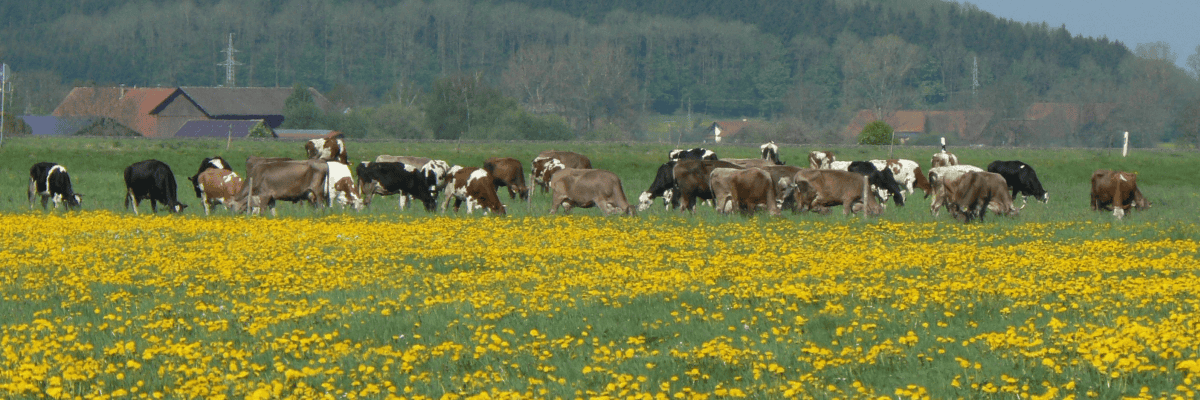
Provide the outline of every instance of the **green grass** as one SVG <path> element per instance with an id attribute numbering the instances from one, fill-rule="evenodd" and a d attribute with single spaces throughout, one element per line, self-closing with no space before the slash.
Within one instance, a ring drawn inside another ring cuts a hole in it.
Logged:
<path id="1" fill-rule="evenodd" d="M 227 151 L 225 140 L 9 137 L 0 152 L 0 212 L 23 212 L 29 208 L 26 199 L 29 166 L 40 161 L 54 161 L 69 168 L 76 191 L 84 194 L 84 208 L 123 211 L 123 169 L 132 163 L 151 158 L 166 162 L 175 173 L 181 201 L 191 206 L 185 213 L 203 212 L 186 179 L 205 157 L 220 155 L 230 161 L 236 171 L 242 172 L 247 155 L 304 158 L 303 141 L 234 141 Z M 1137 171 L 1141 190 L 1155 205 L 1149 212 L 1135 214 L 1130 221 L 1189 219 L 1200 204 L 1200 153 L 1185 150 L 1157 151 L 1134 150 L 1126 159 L 1115 149 L 1040 149 L 952 148 L 962 163 L 984 167 L 993 160 L 1021 160 L 1033 165 L 1052 198 L 1049 204 L 1030 203 L 1014 221 L 989 217 L 989 223 L 1003 225 L 1024 222 L 1045 222 L 1065 220 L 1110 220 L 1109 214 L 1092 212 L 1089 208 L 1090 173 L 1099 168 Z M 627 196 L 633 202 L 652 181 L 657 167 L 666 161 L 666 152 L 677 147 L 706 146 L 726 158 L 757 158 L 758 145 L 633 143 L 421 142 L 365 142 L 350 140 L 347 144 L 352 164 L 381 154 L 426 156 L 465 166 L 481 166 L 484 159 L 497 156 L 512 157 L 527 163 L 540 151 L 551 149 L 575 151 L 589 156 L 596 168 L 611 170 L 621 178 Z M 834 150 L 840 160 L 862 160 L 888 157 L 888 147 L 839 147 L 784 144 L 781 158 L 790 165 L 806 165 L 809 150 Z M 891 221 L 929 221 L 928 202 L 919 192 L 905 207 L 890 206 L 881 219 Z M 551 208 L 547 196 L 536 191 L 530 204 L 510 200 L 502 189 L 501 198 L 508 206 L 510 216 L 543 215 Z M 915 160 L 927 170 L 934 147 L 897 146 L 893 156 Z M 335 211 L 314 211 L 303 205 L 282 204 L 281 215 L 316 216 Z M 387 216 L 398 212 L 394 198 L 377 199 L 371 213 Z M 784 218 L 800 220 L 843 220 L 838 209 L 831 215 L 788 215 Z M 699 208 L 695 217 L 715 221 L 743 217 L 715 215 L 711 209 Z M 599 214 L 597 209 L 575 209 L 572 213 Z M 426 213 L 417 206 L 405 212 L 418 215 Z M 663 214 L 662 208 L 657 206 L 646 213 Z M 938 220 L 950 220 L 943 214 Z M 222 209 L 216 215 L 226 215 Z"/>

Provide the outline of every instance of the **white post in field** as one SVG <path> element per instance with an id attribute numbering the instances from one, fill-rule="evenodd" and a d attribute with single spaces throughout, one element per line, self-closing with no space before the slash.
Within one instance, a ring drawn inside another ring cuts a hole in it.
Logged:
<path id="1" fill-rule="evenodd" d="M 1128 152 L 1129 138 L 1129 132 L 1127 131 L 1125 132 L 1124 133 L 1124 140 L 1122 156 L 1126 157 Z"/>
<path id="2" fill-rule="evenodd" d="M 944 137 L 940 137 L 941 148 L 942 152 L 945 152 L 946 148 L 946 142 Z"/>

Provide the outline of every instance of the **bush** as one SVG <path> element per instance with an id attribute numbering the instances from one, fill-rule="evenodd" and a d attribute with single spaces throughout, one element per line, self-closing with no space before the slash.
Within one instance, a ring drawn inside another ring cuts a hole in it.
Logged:
<path id="1" fill-rule="evenodd" d="M 858 136 L 858 144 L 881 145 L 892 143 L 893 128 L 885 122 L 881 120 L 877 120 L 865 126 Z"/>

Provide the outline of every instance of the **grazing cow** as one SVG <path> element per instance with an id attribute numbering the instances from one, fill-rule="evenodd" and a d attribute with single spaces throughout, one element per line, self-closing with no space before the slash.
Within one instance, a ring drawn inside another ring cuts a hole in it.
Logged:
<path id="1" fill-rule="evenodd" d="M 225 205 L 226 209 L 231 208 L 236 196 L 240 193 L 243 188 L 244 183 L 234 171 L 217 168 L 208 168 L 200 172 L 195 176 L 188 178 L 199 192 L 201 201 L 206 216 L 210 214 L 211 206 L 219 204 Z"/>
<path id="2" fill-rule="evenodd" d="M 435 177 L 435 184 L 430 190 L 435 200 L 446 187 L 450 174 L 451 167 L 446 161 L 414 156 L 401 156 L 381 155 L 376 157 L 375 162 L 397 162 L 417 168 L 423 173 L 427 175 L 431 175 Z M 407 204 L 412 201 L 412 196 L 407 194 L 402 194 L 399 200 L 401 210 L 407 209 Z"/>
<path id="3" fill-rule="evenodd" d="M 629 215 L 634 215 L 635 211 L 628 203 L 620 179 L 613 173 L 605 170 L 593 169 L 567 169 L 554 174 L 551 181 L 553 207 L 549 213 L 555 214 L 561 205 L 564 209 L 564 213 L 569 213 L 572 207 L 586 208 L 599 207 L 604 214 L 617 213 Z"/>
<path id="4" fill-rule="evenodd" d="M 385 196 L 397 194 L 402 194 L 399 205 L 402 210 L 404 206 L 405 194 L 421 201 L 427 211 L 432 212 L 436 207 L 435 192 L 437 177 L 430 171 L 423 171 L 414 166 L 398 162 L 362 162 L 357 166 L 355 171 L 358 176 L 358 187 L 363 196 L 363 202 L 367 207 L 371 204 L 373 197 L 377 194 Z"/>
<path id="5" fill-rule="evenodd" d="M 678 160 L 673 168 L 673 175 L 675 182 L 674 196 L 679 197 L 680 210 L 694 211 L 696 198 L 708 200 L 713 199 L 713 194 L 711 189 L 709 177 L 714 168 L 732 168 L 741 169 L 742 167 L 724 160 L 716 161 L 692 160 Z"/>
<path id="6" fill-rule="evenodd" d="M 327 161 L 328 174 L 325 181 L 326 205 L 331 205 L 336 202 L 343 208 L 349 206 L 356 210 L 361 210 L 364 206 L 359 190 L 356 185 L 348 165 L 335 161 Z"/>
<path id="7" fill-rule="evenodd" d="M 872 162 L 858 161 L 853 161 L 847 167 L 847 171 L 858 173 L 867 177 L 870 184 L 874 189 L 877 196 L 880 201 L 885 201 L 889 195 L 897 206 L 903 206 L 904 202 L 901 188 L 894 178 L 891 169 L 878 170 Z"/>
<path id="8" fill-rule="evenodd" d="M 930 206 L 931 214 L 936 217 L 939 213 L 941 207 L 946 204 L 946 186 L 966 173 L 971 172 L 981 172 L 985 170 L 971 165 L 962 165 L 937 167 L 931 168 L 928 174 L 928 180 L 931 186 L 933 195 Z"/>
<path id="9" fill-rule="evenodd" d="M 483 166 L 484 170 L 494 178 L 494 185 L 497 187 L 502 186 L 506 187 L 510 195 L 510 199 L 514 199 L 519 195 L 522 200 L 529 200 L 529 191 L 525 181 L 522 164 L 517 160 L 513 158 L 504 158 L 494 157 L 486 160 Z"/>
<path id="10" fill-rule="evenodd" d="M 779 149 L 777 145 L 772 141 L 771 142 L 761 145 L 760 148 L 762 159 L 770 161 L 775 165 L 784 165 L 784 162 L 780 161 L 779 154 Z"/>
<path id="11" fill-rule="evenodd" d="M 333 131 L 324 138 L 312 139 L 306 142 L 305 146 L 306 154 L 309 159 L 318 159 L 326 161 L 337 161 L 348 165 L 348 155 L 343 138 L 344 136 L 341 132 Z"/>
<path id="12" fill-rule="evenodd" d="M 275 204 L 279 200 L 292 202 L 307 201 L 314 208 L 324 207 L 327 197 L 325 190 L 329 169 L 327 162 L 315 159 L 301 160 L 282 160 L 251 157 L 247 161 L 247 177 L 248 181 L 235 199 L 232 207 L 235 212 L 248 211 L 256 214 L 264 205 L 270 209 L 272 216 L 276 216 Z"/>
<path id="13" fill-rule="evenodd" d="M 997 173 L 1004 177 L 1007 184 L 1012 192 L 1011 197 L 1015 198 L 1019 192 L 1022 196 L 1023 203 L 1021 207 L 1023 209 L 1027 202 L 1027 197 L 1032 196 L 1036 199 L 1044 203 L 1048 203 L 1048 194 L 1043 188 L 1033 168 L 1024 162 L 1018 161 L 1001 161 L 997 160 L 988 165 L 987 170 L 989 172 Z"/>
<path id="14" fill-rule="evenodd" d="M 895 180 L 905 191 L 906 196 L 914 193 L 914 189 L 918 188 L 924 191 L 926 199 L 932 192 L 932 188 L 926 176 L 917 162 L 912 160 L 902 159 L 896 159 L 880 160 L 876 159 L 870 161 L 877 169 L 882 170 L 887 169 L 891 170 Z"/>
<path id="15" fill-rule="evenodd" d="M 160 161 L 151 159 L 135 163 L 127 167 L 124 171 L 124 178 L 127 189 L 124 207 L 128 210 L 132 201 L 134 214 L 138 214 L 138 207 L 143 199 L 150 199 L 152 211 L 157 213 L 157 203 L 162 202 L 172 214 L 181 211 L 188 206 L 177 201 L 177 187 L 174 175 L 168 165 Z"/>
<path id="16" fill-rule="evenodd" d="M 542 193 L 548 193 L 549 189 L 549 183 L 554 173 L 568 168 L 559 160 L 552 157 L 545 157 L 539 156 L 532 161 L 531 166 L 531 175 L 530 180 L 542 189 Z"/>
<path id="17" fill-rule="evenodd" d="M 203 172 L 209 169 L 218 169 L 230 171 L 233 171 L 229 163 L 219 156 L 214 157 L 209 157 L 204 159 L 201 163 L 196 174 L 188 178 L 189 181 L 193 183 L 193 187 L 197 198 L 202 198 L 202 191 L 196 184 L 199 175 Z"/>
<path id="18" fill-rule="evenodd" d="M 1120 220 L 1126 214 L 1134 209 L 1141 210 L 1149 209 L 1152 205 L 1142 194 L 1137 186 L 1137 174 L 1121 171 L 1101 170 L 1094 171 L 1091 181 L 1091 207 L 1093 211 L 1112 210 L 1114 215 Z"/>
<path id="19" fill-rule="evenodd" d="M 497 190 L 494 184 L 495 178 L 489 174 L 487 170 L 475 167 L 456 167 L 451 172 L 448 185 L 448 195 L 441 208 L 444 213 L 451 201 L 454 200 L 454 211 L 458 212 L 462 203 L 466 201 L 468 214 L 479 208 L 486 214 L 489 210 L 496 214 L 502 215 L 506 214 L 506 208 L 500 201 L 496 194 Z"/>
<path id="20" fill-rule="evenodd" d="M 789 209 L 796 212 L 796 204 L 790 191 L 794 190 L 793 180 L 795 176 L 802 168 L 794 166 L 783 165 L 766 167 L 760 168 L 770 174 L 771 181 L 775 189 L 775 198 L 780 209 Z"/>
<path id="21" fill-rule="evenodd" d="M 999 215 L 1014 216 L 1018 214 L 1018 210 L 1014 209 L 1005 179 L 999 174 L 982 171 L 966 172 L 960 177 L 945 185 L 946 202 L 952 216 L 966 223 L 976 218 L 983 222 L 986 211 L 990 209 Z"/>
<path id="22" fill-rule="evenodd" d="M 676 161 L 672 160 L 662 165 L 657 169 L 655 177 L 650 187 L 639 196 L 638 211 L 644 211 L 650 207 L 653 203 L 653 199 L 657 197 L 663 197 L 664 201 L 664 205 L 668 210 L 675 206 L 678 206 L 678 197 L 673 195 L 675 185 L 674 172 L 673 172 Z"/>
<path id="23" fill-rule="evenodd" d="M 54 162 L 40 162 L 33 165 L 30 170 L 30 179 L 28 193 L 29 206 L 32 210 L 35 197 L 40 196 L 43 210 L 47 209 L 47 200 L 52 200 L 56 210 L 62 202 L 66 201 L 66 209 L 71 210 L 81 206 L 81 194 L 74 192 L 70 177 L 65 167 Z"/>
<path id="24" fill-rule="evenodd" d="M 960 165 L 957 158 L 953 153 L 945 152 L 944 146 L 942 151 L 934 154 L 931 160 L 931 168 L 941 167 L 946 166 L 951 166 Z"/>
<path id="25" fill-rule="evenodd" d="M 693 148 L 691 149 L 677 149 L 669 152 L 669 160 L 688 159 L 717 160 L 718 156 L 713 151 L 703 148 Z"/>
<path id="26" fill-rule="evenodd" d="M 745 215 L 753 214 L 760 205 L 766 208 L 771 215 L 779 215 L 780 211 L 776 199 L 776 191 L 770 173 L 758 168 L 744 169 L 716 168 L 710 174 L 710 185 L 714 194 L 714 201 L 717 212 L 726 213 L 732 212 L 735 208 Z"/>
<path id="27" fill-rule="evenodd" d="M 854 212 L 863 212 L 867 215 L 877 215 L 882 213 L 884 206 L 877 201 L 874 195 L 869 194 L 869 185 L 867 177 L 857 173 L 846 171 L 822 169 L 803 169 L 797 173 L 793 180 L 795 186 L 793 195 L 801 211 L 811 210 L 824 214 L 830 213 L 829 207 L 841 205 L 843 209 L 843 214 L 848 215 Z"/>
<path id="28" fill-rule="evenodd" d="M 836 161 L 836 158 L 833 152 L 827 151 L 811 151 L 809 155 L 810 168 L 815 169 L 829 169 L 832 162 Z"/>

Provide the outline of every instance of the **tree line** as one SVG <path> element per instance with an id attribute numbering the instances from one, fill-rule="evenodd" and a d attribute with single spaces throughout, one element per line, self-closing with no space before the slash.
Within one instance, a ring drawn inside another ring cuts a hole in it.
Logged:
<path id="1" fill-rule="evenodd" d="M 1064 28 L 999 19 L 972 6 L 939 1 L 882 3 L 829 0 L 786 2 L 762 0 L 685 2 L 612 0 L 581 2 L 526 0 L 495 2 L 460 0 L 197 0 L 190 1 L 10 2 L 0 6 L 1 57 L 18 71 L 13 110 L 47 114 L 74 85 L 213 86 L 224 84 L 223 53 L 228 33 L 234 33 L 238 86 L 315 86 L 349 112 L 320 119 L 323 125 L 337 125 L 351 135 L 413 137 L 492 137 L 513 135 L 523 124 L 544 126 L 549 137 L 635 139 L 645 136 L 647 116 L 680 114 L 772 120 L 782 140 L 830 139 L 856 111 L 990 109 L 995 123 L 1019 119 L 1029 103 L 1046 102 L 1119 104 L 1101 126 L 1086 127 L 1060 144 L 1089 145 L 1098 140 L 1087 132 L 1121 129 L 1148 132 L 1156 139 L 1186 138 L 1197 99 L 1196 76 L 1174 67 L 1161 43 L 1130 49 L 1120 42 L 1073 36 Z M 1042 139 L 995 132 L 997 144 L 1025 145 Z"/>

